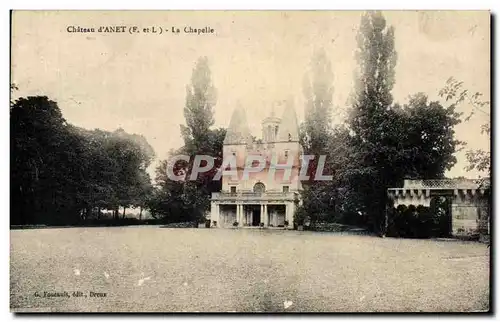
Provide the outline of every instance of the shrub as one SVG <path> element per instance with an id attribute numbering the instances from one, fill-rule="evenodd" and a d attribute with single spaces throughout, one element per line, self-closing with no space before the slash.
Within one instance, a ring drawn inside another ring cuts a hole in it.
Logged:
<path id="1" fill-rule="evenodd" d="M 307 216 L 306 211 L 303 207 L 299 206 L 296 211 L 294 215 L 294 221 L 295 225 L 304 225 L 304 222 Z"/>
<path id="2" fill-rule="evenodd" d="M 400 205 L 396 208 L 391 208 L 387 209 L 388 224 L 387 231 L 387 236 L 395 237 L 418 238 L 441 237 L 447 235 L 441 228 L 444 215 L 435 213 L 432 208 L 423 206 L 421 205 L 417 207 L 411 205 L 407 207 L 403 205 Z"/>
<path id="3" fill-rule="evenodd" d="M 233 224 L 234 227 L 237 227 L 239 224 L 236 220 Z"/>

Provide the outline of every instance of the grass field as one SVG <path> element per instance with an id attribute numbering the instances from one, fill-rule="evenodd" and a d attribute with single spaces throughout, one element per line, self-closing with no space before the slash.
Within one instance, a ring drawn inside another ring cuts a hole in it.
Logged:
<path id="1" fill-rule="evenodd" d="M 111 311 L 166 312 L 175 311 L 204 312 L 208 311 L 241 312 L 336 312 L 369 311 L 476 311 L 488 310 L 489 286 L 489 249 L 485 245 L 473 242 L 398 239 L 291 231 L 232 229 L 173 229 L 146 226 L 140 227 L 39 229 L 11 231 L 11 257 L 10 298 L 12 311 L 75 311 L 98 312 Z M 42 297 L 44 292 L 66 292 L 70 297 Z M 92 297 L 90 292 L 105 293 L 107 297 Z M 73 297 L 73 292 L 81 292 L 79 297 Z"/>

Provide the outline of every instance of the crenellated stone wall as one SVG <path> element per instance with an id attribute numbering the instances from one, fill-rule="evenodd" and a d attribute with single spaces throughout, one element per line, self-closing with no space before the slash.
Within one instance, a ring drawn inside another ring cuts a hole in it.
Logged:
<path id="1" fill-rule="evenodd" d="M 388 189 L 388 195 L 394 202 L 394 207 L 401 205 L 412 205 L 416 206 L 421 205 L 429 207 L 432 196 L 448 196 L 451 200 L 452 235 L 458 237 L 473 236 L 486 233 L 489 234 L 489 194 L 490 185 L 489 180 L 451 179 L 444 179 L 442 180 L 405 180 L 403 188 L 392 188 Z"/>

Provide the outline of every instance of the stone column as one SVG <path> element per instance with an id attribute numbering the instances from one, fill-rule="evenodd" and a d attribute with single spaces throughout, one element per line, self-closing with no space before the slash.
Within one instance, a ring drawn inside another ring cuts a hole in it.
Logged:
<path id="1" fill-rule="evenodd" d="M 219 213 L 220 209 L 219 204 L 215 203 L 213 203 L 213 211 L 211 215 L 212 225 L 213 223 L 213 221 L 217 221 L 217 227 L 220 227 L 220 218 Z"/>
<path id="2" fill-rule="evenodd" d="M 240 222 L 240 204 L 236 204 L 236 220 L 239 224 Z"/>
<path id="3" fill-rule="evenodd" d="M 293 227 L 294 207 L 295 206 L 293 202 L 288 202 L 286 205 L 286 221 L 287 219 L 289 223 L 289 227 Z"/>

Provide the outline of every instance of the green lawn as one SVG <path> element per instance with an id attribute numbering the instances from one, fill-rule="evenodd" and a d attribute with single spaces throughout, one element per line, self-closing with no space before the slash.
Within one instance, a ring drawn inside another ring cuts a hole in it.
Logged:
<path id="1" fill-rule="evenodd" d="M 143 227 L 36 229 L 11 231 L 11 307 L 13 311 L 190 311 L 285 312 L 318 311 L 322 312 L 365 311 L 467 311 L 488 310 L 489 284 L 489 249 L 485 245 L 472 242 L 397 239 L 295 231 L 230 229 L 172 229 Z M 51 298 L 35 297 L 35 292 L 43 295 L 44 291 L 50 292 L 79 291 L 88 297 Z M 90 297 L 90 292 L 106 293 L 106 297 Z"/>

